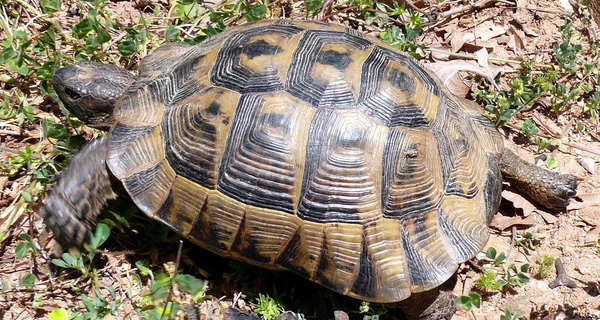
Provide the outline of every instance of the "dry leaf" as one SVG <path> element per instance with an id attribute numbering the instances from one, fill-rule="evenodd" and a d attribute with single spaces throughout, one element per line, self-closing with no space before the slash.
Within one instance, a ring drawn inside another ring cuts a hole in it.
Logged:
<path id="1" fill-rule="evenodd" d="M 452 50 L 452 52 L 457 52 L 462 48 L 464 44 L 468 42 L 472 42 L 476 39 L 474 33 L 470 32 L 467 33 L 459 31 L 455 31 L 451 37 L 450 42 Z"/>
<path id="2" fill-rule="evenodd" d="M 450 91 L 457 95 L 462 97 L 466 96 L 470 89 L 470 87 L 465 84 L 459 73 L 459 72 L 464 71 L 471 72 L 480 75 L 493 83 L 494 75 L 490 72 L 469 61 L 459 60 L 455 60 L 451 61 L 444 61 L 427 64 L 427 67 L 437 75 L 444 85 L 448 87 Z"/>
<path id="3" fill-rule="evenodd" d="M 490 224 L 490 228 L 491 227 L 495 228 L 501 231 L 514 226 L 519 225 L 532 226 L 536 224 L 535 215 L 530 215 L 526 217 L 514 216 L 516 217 L 509 217 L 497 214 L 495 215 Z"/>
<path id="4" fill-rule="evenodd" d="M 585 236 L 585 243 L 586 245 L 597 244 L 599 240 L 600 228 L 600 227 L 595 227 L 587 232 Z"/>
<path id="5" fill-rule="evenodd" d="M 489 66 L 488 59 L 488 52 L 486 48 L 483 48 L 475 52 L 475 56 L 477 57 L 477 61 L 479 65 L 485 68 L 486 68 Z"/>
<path id="6" fill-rule="evenodd" d="M 571 201 L 567 209 L 568 210 L 582 209 L 594 206 L 600 206 L 600 193 L 594 193 L 592 194 L 587 194 L 579 195 L 577 196 L 578 200 L 582 200 L 580 201 L 575 201 L 575 199 L 571 199 Z"/>
<path id="7" fill-rule="evenodd" d="M 431 58 L 435 61 L 446 61 L 450 60 L 450 56 L 452 53 L 451 48 L 447 46 L 440 43 L 435 43 L 431 45 L 426 49 L 431 53 Z"/>
<path id="8" fill-rule="evenodd" d="M 534 205 L 528 200 L 519 194 L 508 190 L 502 190 L 502 197 L 507 200 L 511 202 L 515 208 L 523 209 L 523 215 L 528 216 L 532 213 L 537 210 L 536 206 Z"/>
<path id="9" fill-rule="evenodd" d="M 506 33 L 506 28 L 502 26 L 497 24 L 490 20 L 483 23 L 479 24 L 475 27 L 474 36 L 484 42 L 496 37 L 502 35 Z"/>
<path id="10" fill-rule="evenodd" d="M 592 158 L 588 157 L 578 156 L 577 159 L 581 166 L 585 168 L 590 174 L 594 174 L 595 170 L 595 160 Z"/>
<path id="11" fill-rule="evenodd" d="M 510 35 L 510 39 L 507 45 L 516 53 L 523 51 L 526 45 L 526 42 L 524 32 L 520 30 L 518 30 L 512 26 L 508 29 L 508 34 Z"/>

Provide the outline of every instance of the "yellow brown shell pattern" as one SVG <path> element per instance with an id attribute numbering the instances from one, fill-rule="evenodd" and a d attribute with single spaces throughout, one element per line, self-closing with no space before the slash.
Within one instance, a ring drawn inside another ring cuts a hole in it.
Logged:
<path id="1" fill-rule="evenodd" d="M 163 46 L 143 61 L 139 76 L 116 108 L 108 155 L 109 169 L 120 179 L 136 204 L 148 215 L 164 223 L 197 244 L 216 253 L 269 268 L 286 268 L 342 294 L 371 301 L 392 302 L 403 300 L 411 294 L 436 287 L 449 278 L 461 262 L 474 256 L 488 241 L 487 224 L 499 205 L 501 178 L 496 162 L 503 143 L 487 120 L 471 104 L 446 92 L 435 78 L 411 58 L 397 52 L 378 40 L 365 38 L 356 31 L 317 22 L 280 20 L 244 25 L 214 37 L 197 46 L 171 44 Z"/>

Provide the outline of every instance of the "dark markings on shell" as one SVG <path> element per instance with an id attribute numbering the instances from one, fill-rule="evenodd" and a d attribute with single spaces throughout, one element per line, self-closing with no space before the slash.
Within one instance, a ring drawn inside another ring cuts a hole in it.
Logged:
<path id="1" fill-rule="evenodd" d="M 474 239 L 472 235 L 477 233 L 478 230 L 469 230 L 471 234 L 466 234 L 457 228 L 454 223 L 461 223 L 460 221 L 456 222 L 453 222 L 447 214 L 440 208 L 438 211 L 438 219 L 441 230 L 443 231 L 450 243 L 450 247 L 454 250 L 455 255 L 460 262 L 471 258 L 474 254 L 480 250 L 479 245 L 480 239 Z M 481 227 L 485 229 L 485 226 Z"/>
<path id="2" fill-rule="evenodd" d="M 339 122 L 338 117 L 338 111 L 319 109 L 314 117 L 310 127 L 308 140 L 311 142 L 308 147 L 300 200 L 297 214 L 301 219 L 320 223 L 360 223 L 362 219 L 360 214 L 367 211 L 369 206 L 373 201 L 377 201 L 372 186 L 373 180 L 370 180 L 368 164 L 364 162 L 364 157 L 365 150 L 357 147 L 365 144 L 367 137 L 361 127 L 352 127 L 356 123 L 348 122 Z"/>
<path id="3" fill-rule="evenodd" d="M 265 102 L 262 96 L 251 94 L 242 96 L 235 115 L 221 167 L 219 175 L 218 190 L 224 194 L 243 203 L 259 207 L 272 209 L 292 214 L 294 210 L 294 196 L 295 164 L 291 162 L 290 152 L 294 149 L 289 146 L 288 136 L 275 136 L 269 133 L 267 124 L 275 122 L 277 126 L 289 127 L 291 123 L 284 114 L 274 116 L 268 115 L 260 117 L 259 112 Z"/>
<path id="4" fill-rule="evenodd" d="M 169 71 L 153 81 L 151 81 L 147 90 L 149 92 L 159 92 L 159 100 L 168 105 L 174 104 L 198 93 L 199 86 L 194 76 L 197 67 L 204 56 L 186 58 Z"/>
<path id="5" fill-rule="evenodd" d="M 419 241 L 413 231 L 409 232 L 406 227 L 407 223 L 403 221 L 402 242 L 405 255 L 405 260 L 408 266 L 410 281 L 411 285 L 421 285 L 429 283 L 428 276 L 423 258 L 414 244 Z M 425 223 L 422 218 L 419 219 L 413 219 L 412 222 L 417 225 Z"/>
<path id="6" fill-rule="evenodd" d="M 221 106 L 217 101 L 213 101 L 206 110 L 209 115 L 212 116 L 217 116 L 221 113 L 220 108 L 221 110 Z"/>
<path id="7" fill-rule="evenodd" d="M 474 172 L 464 172 L 465 168 L 458 168 L 455 166 L 461 164 L 464 162 L 470 162 L 468 158 L 472 151 L 468 141 L 465 137 L 453 140 L 447 139 L 447 143 L 438 143 L 438 147 L 440 150 L 440 154 L 448 156 L 442 157 L 441 158 L 443 162 L 447 162 L 447 164 L 443 163 L 443 167 L 451 167 L 445 183 L 445 194 L 458 196 L 469 199 L 473 199 L 478 194 L 479 190 L 472 178 L 472 176 L 465 177 L 465 175 L 470 175 Z M 457 181 L 459 178 L 466 179 L 470 182 L 468 187 L 465 191 Z M 444 151 L 442 148 L 447 148 L 453 143 L 459 151 L 457 154 L 451 150 Z"/>
<path id="8" fill-rule="evenodd" d="M 319 59 L 329 61 L 332 54 L 324 54 L 321 48 L 323 44 L 331 44 L 335 43 L 345 45 L 356 50 L 364 50 L 372 45 L 369 41 L 362 38 L 353 36 L 347 33 L 340 32 L 313 30 L 306 31 L 293 55 L 291 64 L 287 74 L 287 82 L 285 85 L 286 90 L 295 96 L 317 107 L 337 107 L 335 108 L 349 107 L 355 104 L 354 98 L 349 85 L 345 80 L 344 72 L 350 62 L 349 57 L 341 64 L 336 64 L 335 67 L 339 72 L 339 74 L 332 74 L 326 82 L 313 78 L 313 70 L 319 67 Z"/>
<path id="9" fill-rule="evenodd" d="M 252 42 L 253 38 L 264 34 L 275 33 L 280 33 L 290 37 L 297 33 L 302 31 L 300 28 L 289 25 L 269 25 L 271 26 L 259 27 L 239 32 L 227 39 L 219 52 L 211 74 L 211 82 L 216 85 L 220 86 L 243 93 L 262 92 L 271 92 L 284 89 L 281 82 L 279 72 L 275 67 L 269 64 L 265 64 L 263 70 L 259 72 L 250 70 L 243 65 L 240 59 L 243 53 L 250 58 L 255 58 L 262 55 L 266 52 L 271 55 L 276 53 L 281 49 L 275 49 L 273 45 L 266 46 L 263 44 L 264 40 L 257 40 Z M 259 50 L 257 53 L 253 50 Z"/>
<path id="10" fill-rule="evenodd" d="M 259 56 L 268 55 L 275 55 L 281 51 L 282 51 L 282 48 L 278 46 L 274 46 L 265 41 L 263 39 L 247 44 L 242 47 L 242 54 L 244 54 L 251 59 L 255 58 Z"/>
<path id="11" fill-rule="evenodd" d="M 399 220 L 409 219 L 412 217 L 425 215 L 428 212 L 439 205 L 439 199 L 430 199 L 430 193 L 429 189 L 433 183 L 426 175 L 431 168 L 426 167 L 425 155 L 420 152 L 418 146 L 408 141 L 408 133 L 400 129 L 394 129 L 389 132 L 384 150 L 388 152 L 383 158 L 382 200 L 383 206 L 383 216 L 387 218 L 391 218 Z"/>
<path id="12" fill-rule="evenodd" d="M 355 29 L 349 28 L 345 28 L 345 32 L 355 37 L 363 38 L 364 36 L 364 34 L 360 31 Z"/>
<path id="13" fill-rule="evenodd" d="M 391 69 L 387 75 L 387 80 L 393 85 L 397 88 L 403 91 L 408 92 L 414 92 L 415 88 L 414 78 L 402 71 L 394 69 Z"/>
<path id="14" fill-rule="evenodd" d="M 318 53 L 317 59 L 317 63 L 325 65 L 329 65 L 339 70 L 345 70 L 352 61 L 350 54 L 347 52 L 340 52 L 333 50 L 326 51 L 322 51 Z"/>
<path id="15" fill-rule="evenodd" d="M 368 298 L 377 296 L 376 288 L 376 284 L 377 280 L 375 267 L 376 267 L 372 260 L 372 254 L 370 254 L 369 249 L 368 243 L 363 240 L 362 251 L 360 254 L 360 262 L 359 271 L 356 277 L 356 279 L 350 291 L 362 297 Z"/>
<path id="16" fill-rule="evenodd" d="M 413 93 L 415 86 L 414 79 L 402 71 L 391 68 L 388 64 L 392 61 L 400 61 L 410 70 L 415 72 L 414 75 L 431 91 L 423 94 L 439 94 L 438 90 L 434 80 L 425 72 L 420 73 L 418 64 L 411 59 L 385 48 L 376 47 L 365 61 L 362 70 L 362 83 L 357 106 L 360 110 L 382 122 L 389 127 L 403 126 L 408 128 L 427 127 L 429 123 L 419 106 L 415 105 L 410 97 Z M 409 97 L 395 97 L 390 94 L 387 87 L 381 83 L 385 79 L 406 93 Z"/>
<path id="17" fill-rule="evenodd" d="M 198 213 L 198 216 L 189 233 L 189 238 L 199 240 L 204 244 L 217 249 L 217 250 L 224 251 L 228 248 L 223 244 L 222 240 L 228 240 L 231 232 L 226 230 L 221 226 L 217 225 L 212 221 L 210 221 L 209 205 L 209 200 L 205 199 L 202 207 Z"/>
<path id="18" fill-rule="evenodd" d="M 348 283 L 341 283 L 340 281 L 334 282 L 336 280 L 330 272 L 337 269 L 333 260 L 335 248 L 329 248 L 327 240 L 327 234 L 325 233 L 323 237 L 322 245 L 318 262 L 315 279 L 316 278 L 320 284 L 336 292 L 345 292 Z"/>
<path id="19" fill-rule="evenodd" d="M 216 149 L 216 127 L 208 121 L 207 116 L 200 111 L 195 112 L 187 106 L 178 106 L 180 107 L 168 109 L 163 119 L 162 125 L 165 142 L 165 148 L 166 156 L 171 166 L 177 174 L 190 180 L 206 188 L 215 189 L 216 186 L 214 180 Z"/>
<path id="20" fill-rule="evenodd" d="M 485 201 L 487 223 L 489 223 L 498 210 L 501 201 L 502 183 L 502 178 L 498 164 L 498 160 L 495 156 L 491 154 L 487 154 L 487 161 L 488 173 L 486 181 L 483 190 L 483 197 Z"/>
<path id="21" fill-rule="evenodd" d="M 266 256 L 261 255 L 258 249 L 261 245 L 260 238 L 256 236 L 257 235 L 249 230 L 248 231 L 247 218 L 245 214 L 241 222 L 240 227 L 237 234 L 232 246 L 231 250 L 252 261 L 260 263 L 266 263 L 270 262 L 270 258 Z"/>
<path id="22" fill-rule="evenodd" d="M 179 232 L 182 230 L 177 229 L 178 227 L 179 225 L 175 222 L 177 221 L 172 221 L 169 217 L 170 214 L 173 206 L 173 193 L 171 189 L 166 199 L 159 209 L 157 211 L 155 216 L 157 220 L 164 221 L 169 221 L 169 225 L 177 231 Z"/>
<path id="23" fill-rule="evenodd" d="M 286 246 L 281 252 L 279 256 L 276 261 L 277 264 L 301 276 L 306 278 L 310 278 L 311 274 L 304 268 L 303 269 L 303 264 L 299 263 L 297 258 L 301 250 L 300 244 L 302 243 L 302 236 L 300 233 L 300 229 L 298 229 L 293 235 Z"/>
<path id="24" fill-rule="evenodd" d="M 232 232 L 224 228 L 219 223 L 214 221 L 210 221 L 208 227 L 209 237 L 205 239 L 205 243 L 210 243 L 210 245 L 220 250 L 226 250 L 227 248 L 224 243 L 226 241 L 231 238 Z"/>
<path id="25" fill-rule="evenodd" d="M 109 142 L 109 149 L 118 149 L 130 144 L 134 141 L 146 136 L 150 135 L 155 128 L 154 126 L 131 126 L 121 123 L 116 123 L 111 132 L 111 138 Z"/>
<path id="26" fill-rule="evenodd" d="M 146 199 L 145 195 L 147 191 L 151 188 L 156 179 L 160 169 L 160 165 L 157 165 L 150 168 L 131 175 L 132 176 L 128 177 L 124 183 L 130 196 L 134 199 Z M 137 206 L 141 208 L 154 208 L 155 204 L 149 203 L 140 203 L 136 202 Z"/>

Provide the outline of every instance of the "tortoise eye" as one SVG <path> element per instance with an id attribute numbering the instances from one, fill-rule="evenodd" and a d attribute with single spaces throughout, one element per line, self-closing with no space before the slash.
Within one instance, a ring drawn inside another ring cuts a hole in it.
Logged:
<path id="1" fill-rule="evenodd" d="M 64 92 L 70 99 L 75 100 L 79 100 L 77 99 L 81 98 L 81 95 L 75 91 L 69 88 L 65 88 Z"/>

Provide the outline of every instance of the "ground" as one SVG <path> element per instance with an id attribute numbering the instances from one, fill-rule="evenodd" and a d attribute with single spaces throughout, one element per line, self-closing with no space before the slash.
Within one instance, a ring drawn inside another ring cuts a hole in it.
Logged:
<path id="1" fill-rule="evenodd" d="M 94 138 L 98 132 L 67 119 L 45 84 L 43 62 L 67 60 L 84 51 L 61 35 L 59 25 L 67 35 L 83 17 L 76 9 L 89 10 L 89 5 L 66 0 L 53 15 L 55 21 L 44 20 L 35 14 L 40 5 L 19 1 L 10 4 L 0 1 L 3 7 L 1 39 L 19 38 L 13 29 L 25 28 L 30 34 L 19 43 L 24 48 L 28 38 L 39 42 L 54 24 L 57 35 L 53 48 L 27 51 L 31 56 L 38 57 L 40 63 L 29 62 L 38 73 L 19 72 L 11 66 L 5 43 L 1 61 L 0 93 L 5 102 L 0 110 L 0 158 L 4 175 L 0 175 L 0 315 L 4 319 L 24 319 L 39 318 L 66 319 L 83 314 L 111 319 L 159 318 L 170 287 L 170 300 L 181 306 L 192 301 L 203 301 L 197 311 L 202 319 L 219 318 L 224 306 L 233 305 L 245 310 L 261 309 L 256 299 L 261 294 L 277 298 L 286 310 L 303 313 L 307 318 L 322 319 L 333 318 L 334 310 L 344 311 L 352 319 L 366 318 L 365 314 L 393 319 L 398 317 L 396 311 L 371 304 L 364 315 L 359 312 L 360 302 L 332 294 L 319 286 L 286 272 L 272 272 L 218 257 L 185 242 L 179 259 L 177 237 L 167 229 L 140 216 L 126 199 L 112 203 L 103 221 L 112 227 L 112 236 L 97 250 L 91 263 L 85 257 L 79 267 L 60 271 L 51 260 L 58 255 L 51 234 L 45 231 L 42 219 L 36 213 L 55 172 L 69 154 L 76 137 Z M 558 165 L 555 170 L 580 176 L 579 197 L 565 212 L 547 212 L 508 189 L 504 192 L 503 206 L 490 225 L 492 236 L 487 246 L 507 255 L 505 262 L 496 265 L 483 253 L 460 266 L 453 292 L 457 297 L 476 292 L 482 296 L 481 308 L 459 309 L 453 319 L 497 319 L 510 310 L 521 310 L 524 319 L 600 319 L 600 178 L 594 164 L 600 160 L 599 118 L 591 116 L 586 103 L 598 87 L 597 28 L 581 5 L 557 0 L 480 1 L 476 3 L 444 1 L 437 4 L 424 0 L 406 4 L 430 19 L 421 24 L 425 32 L 415 40 L 423 49 L 422 62 L 437 73 L 453 92 L 474 99 L 480 78 L 496 79 L 500 88 L 516 87 L 507 79 L 518 70 L 520 61 L 532 59 L 531 76 L 557 71 L 554 46 L 564 39 L 564 27 L 568 19 L 574 33 L 569 46 L 583 46 L 576 60 L 591 63 L 591 76 L 580 70 L 571 75 L 560 74 L 553 85 L 569 84 L 571 89 L 588 82 L 595 86 L 588 95 L 582 94 L 557 109 L 552 95 L 543 96 L 531 105 L 523 106 L 501 129 L 507 146 L 529 161 L 534 162 L 542 156 L 554 159 Z M 102 52 L 85 52 L 89 57 L 117 63 L 134 70 L 140 58 L 161 43 L 165 27 L 171 21 L 182 18 L 181 8 L 165 1 L 96 1 L 119 24 L 109 27 L 112 39 Z M 316 19 L 350 25 L 376 37 L 382 30 L 352 18 L 353 11 L 363 7 L 329 1 L 313 14 Z M 139 24 L 148 20 L 146 44 L 128 59 L 116 59 L 111 50 L 132 34 L 125 27 Z M 475 285 L 484 270 L 495 270 L 501 279 L 510 280 L 525 263 L 531 266 L 526 273 L 530 279 L 489 293 Z M 537 262 L 544 254 L 561 260 L 567 276 L 574 280 L 576 286 L 549 288 L 556 275 L 553 266 L 546 277 L 535 277 L 540 267 Z M 274 17 L 306 18 L 305 2 L 273 2 L 266 12 Z M 190 25 L 180 24 L 183 33 L 195 34 L 193 28 L 204 28 L 210 19 L 207 14 Z M 244 16 L 233 10 L 225 21 L 229 24 L 238 24 L 248 18 L 251 6 L 247 3 Z M 540 129 L 531 139 L 525 138 L 523 126 L 529 119 Z M 534 142 L 534 136 L 550 141 L 552 147 L 540 151 Z M 216 11 L 227 8 L 228 3 L 204 3 Z M 195 278 L 178 277 L 175 286 L 169 285 L 175 269 L 181 275 Z M 70 138 L 60 137 L 52 128 L 65 131 Z M 590 11 L 598 10 L 596 2 L 590 2 Z M 408 22 L 400 16 L 390 23 Z M 129 218 L 128 225 L 120 220 L 121 215 Z M 44 50 L 61 54 L 43 55 Z"/>

